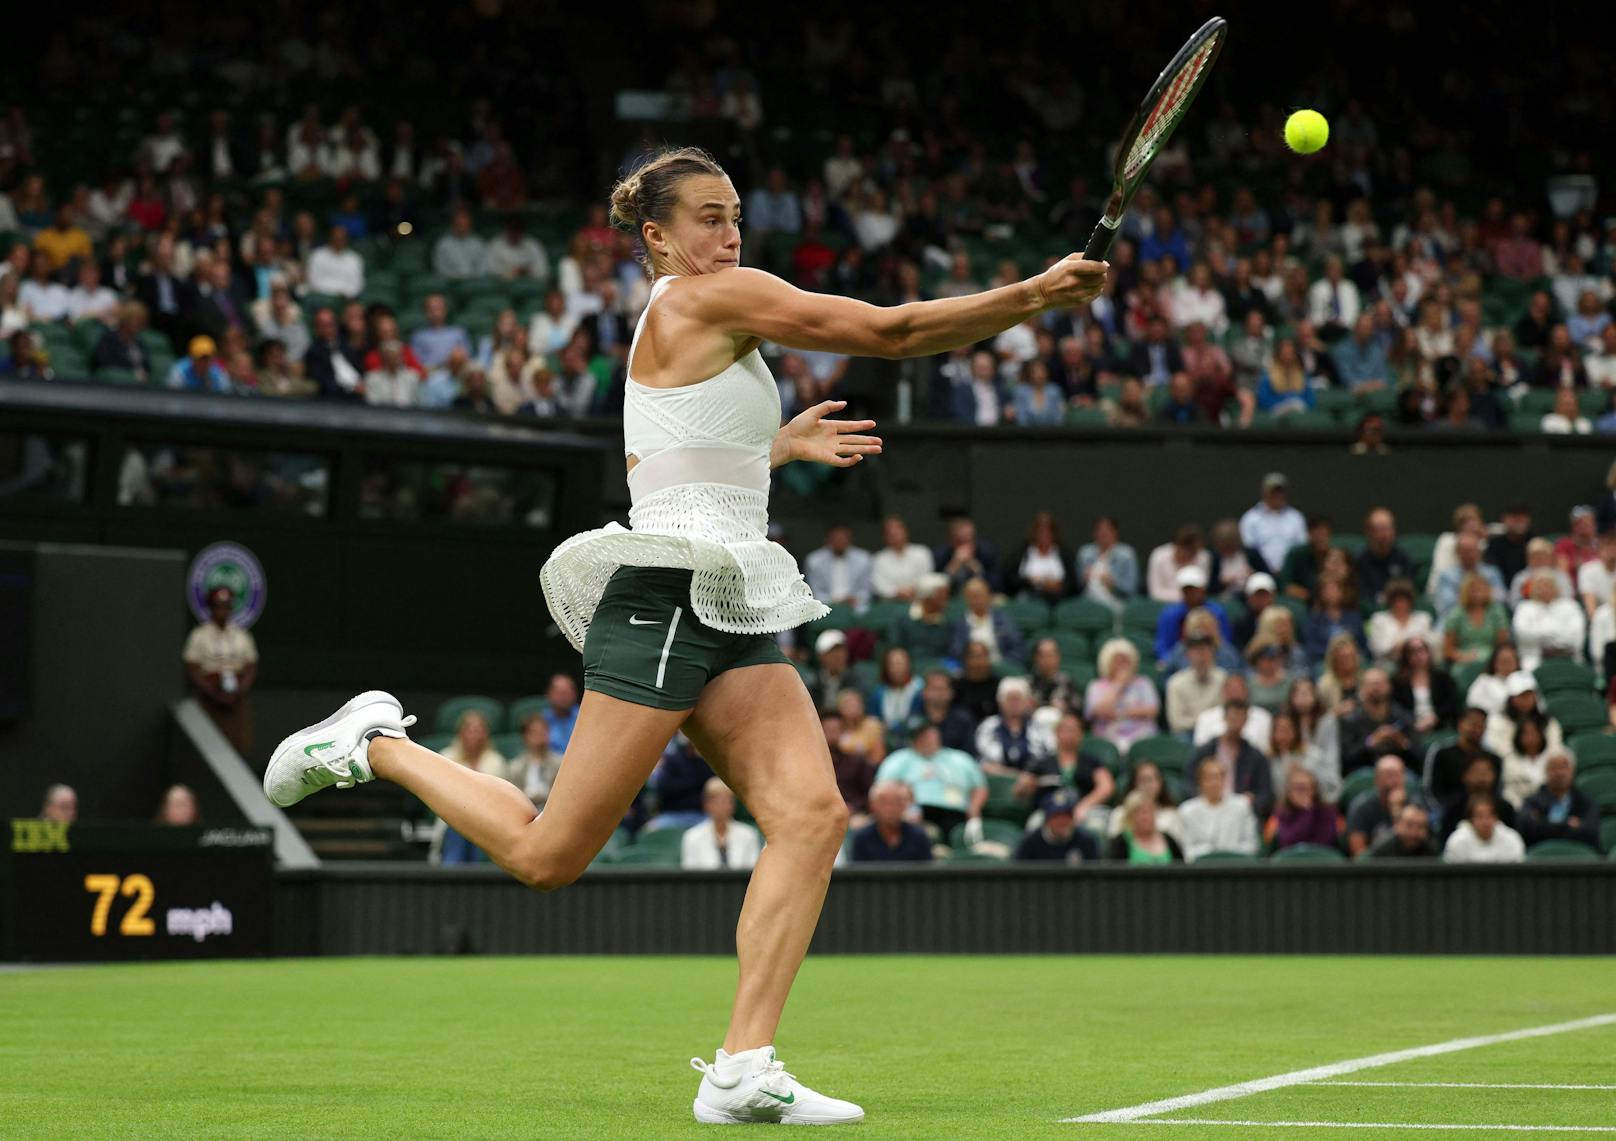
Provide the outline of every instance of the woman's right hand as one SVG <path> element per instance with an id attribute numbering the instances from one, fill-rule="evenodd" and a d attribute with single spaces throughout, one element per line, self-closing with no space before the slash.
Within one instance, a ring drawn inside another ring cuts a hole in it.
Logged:
<path id="1" fill-rule="evenodd" d="M 1074 253 L 1051 266 L 1034 279 L 1045 309 L 1071 308 L 1091 301 L 1102 293 L 1109 267 L 1109 263 L 1089 261 Z"/>

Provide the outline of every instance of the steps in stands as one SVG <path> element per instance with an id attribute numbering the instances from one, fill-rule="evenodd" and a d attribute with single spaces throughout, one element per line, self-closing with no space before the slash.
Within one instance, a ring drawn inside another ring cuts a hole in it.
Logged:
<path id="1" fill-rule="evenodd" d="M 428 831 L 421 825 L 431 817 L 414 797 L 397 786 L 379 781 L 340 790 L 327 790 L 310 797 L 288 810 L 288 815 L 319 858 L 334 860 L 379 860 L 420 861 L 426 859 Z"/>

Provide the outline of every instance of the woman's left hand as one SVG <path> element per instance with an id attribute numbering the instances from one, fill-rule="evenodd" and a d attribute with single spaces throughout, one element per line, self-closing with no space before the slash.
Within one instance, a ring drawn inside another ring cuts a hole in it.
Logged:
<path id="1" fill-rule="evenodd" d="M 847 401 L 832 400 L 819 403 L 800 413 L 778 431 L 771 453 L 771 467 L 777 467 L 797 459 L 845 468 L 857 464 L 867 455 L 879 455 L 883 449 L 880 437 L 862 434 L 875 427 L 874 420 L 846 421 L 826 419 L 828 415 L 845 407 Z"/>

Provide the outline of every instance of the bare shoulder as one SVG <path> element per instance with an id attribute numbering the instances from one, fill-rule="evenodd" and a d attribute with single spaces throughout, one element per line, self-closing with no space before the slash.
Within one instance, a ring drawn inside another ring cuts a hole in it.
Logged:
<path id="1" fill-rule="evenodd" d="M 745 267 L 732 267 L 712 273 L 680 277 L 670 282 L 664 291 L 665 303 L 682 316 L 707 319 L 746 312 L 749 306 L 775 299 L 790 291 L 791 287 L 774 275 L 761 270 Z"/>

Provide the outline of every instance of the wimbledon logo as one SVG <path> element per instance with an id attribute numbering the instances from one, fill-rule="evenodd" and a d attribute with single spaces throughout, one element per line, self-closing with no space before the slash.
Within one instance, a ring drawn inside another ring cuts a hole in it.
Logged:
<path id="1" fill-rule="evenodd" d="M 267 581 L 261 564 L 251 551 L 236 543 L 220 542 L 209 545 L 197 554 L 190 567 L 187 582 L 187 603 L 197 622 L 206 624 L 210 619 L 206 600 L 211 591 L 222 586 L 231 589 L 235 599 L 234 624 L 249 629 L 262 614 L 267 597 Z"/>

